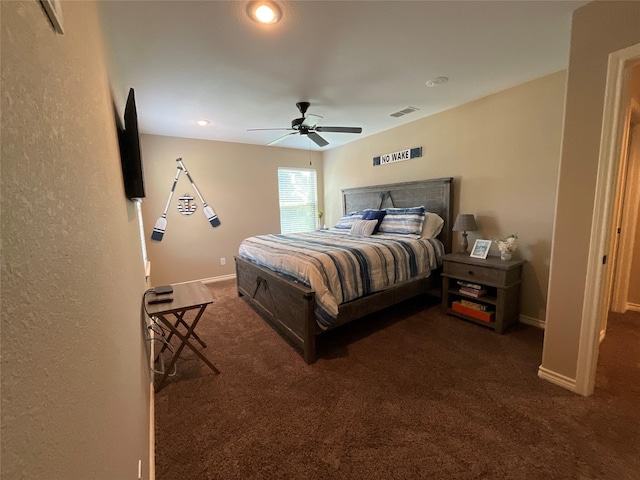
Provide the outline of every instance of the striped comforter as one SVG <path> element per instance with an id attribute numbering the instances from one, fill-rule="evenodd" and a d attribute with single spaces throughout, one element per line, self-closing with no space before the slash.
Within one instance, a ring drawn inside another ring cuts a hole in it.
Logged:
<path id="1" fill-rule="evenodd" d="M 444 254 L 444 246 L 439 240 L 410 238 L 402 235 L 351 236 L 348 231 L 324 230 L 313 232 L 283 235 L 279 234 L 265 235 L 247 238 L 240 244 L 239 256 L 271 269 L 312 289 L 316 292 L 316 314 L 320 327 L 330 327 L 337 316 L 339 305 L 374 292 L 381 291 L 395 284 L 412 279 L 427 277 L 431 271 L 440 265 L 440 256 Z"/>

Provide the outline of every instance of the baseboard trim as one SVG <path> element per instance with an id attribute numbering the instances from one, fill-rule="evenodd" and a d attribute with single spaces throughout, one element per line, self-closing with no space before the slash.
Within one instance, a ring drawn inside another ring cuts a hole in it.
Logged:
<path id="1" fill-rule="evenodd" d="M 179 282 L 171 283 L 174 285 L 181 284 L 190 283 L 194 281 L 199 281 L 205 284 L 217 283 L 218 282 L 234 279 L 236 278 L 236 274 L 231 274 L 227 275 L 222 276 L 205 278 L 197 280 L 191 280 L 183 282 Z"/>
<path id="2" fill-rule="evenodd" d="M 538 370 L 538 374 L 539 378 L 543 379 L 576 393 L 578 393 L 576 385 L 576 380 L 552 371 L 540 366 Z"/>
<path id="3" fill-rule="evenodd" d="M 636 312 L 640 312 L 640 304 L 630 303 L 628 303 L 627 306 L 627 310 L 636 311 Z"/>
<path id="4" fill-rule="evenodd" d="M 218 282 L 234 279 L 236 278 L 236 274 L 228 274 L 230 275 L 225 275 L 216 277 L 212 277 L 199 280 L 205 284 L 217 283 Z"/>
<path id="5" fill-rule="evenodd" d="M 524 315 L 520 315 L 519 318 L 520 323 L 521 323 L 533 326 L 538 328 L 545 329 L 546 325 L 546 321 Z"/>

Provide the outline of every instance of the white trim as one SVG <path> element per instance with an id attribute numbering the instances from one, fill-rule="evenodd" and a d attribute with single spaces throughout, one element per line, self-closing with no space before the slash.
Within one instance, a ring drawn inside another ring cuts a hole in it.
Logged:
<path id="1" fill-rule="evenodd" d="M 538 374 L 539 378 L 543 379 L 562 387 L 574 392 L 578 393 L 576 385 L 576 380 L 565 376 L 547 369 L 539 365 Z"/>
<path id="2" fill-rule="evenodd" d="M 229 274 L 227 275 L 220 276 L 216 277 L 212 277 L 199 280 L 204 284 L 208 284 L 215 283 L 237 278 L 235 274 Z"/>
<path id="3" fill-rule="evenodd" d="M 538 328 L 545 329 L 546 325 L 546 324 L 545 320 L 541 320 L 536 318 L 523 315 L 519 315 L 519 322 L 525 324 L 533 326 Z"/>
<path id="4" fill-rule="evenodd" d="M 219 282 L 236 278 L 236 274 L 227 274 L 229 275 L 224 275 L 222 276 L 205 278 L 196 280 L 192 280 L 181 282 L 175 282 L 171 284 L 173 285 L 178 285 L 183 284 L 190 283 L 194 281 L 199 281 L 205 284 L 207 284 Z"/>
<path id="5" fill-rule="evenodd" d="M 640 56 L 640 44 L 610 54 L 608 67 L 600 149 L 587 269 L 575 384 L 575 391 L 583 395 L 593 394 L 597 364 L 600 333 L 602 322 L 603 306 L 606 302 L 603 281 L 606 277 L 606 269 L 609 265 L 603 266 L 602 261 L 603 256 L 608 253 L 614 200 L 621 146 L 621 125 L 624 115 L 624 106 L 620 104 L 624 94 L 623 88 L 625 68 L 627 60 Z"/>
<path id="6" fill-rule="evenodd" d="M 627 180 L 636 178 L 639 167 L 636 161 L 632 161 L 630 154 L 632 148 L 640 147 L 640 129 L 638 134 L 633 134 L 634 128 L 632 117 L 636 111 L 640 115 L 640 104 L 633 97 L 626 111 L 623 127 L 623 134 L 618 182 L 619 188 L 616 202 L 618 211 L 616 217 L 617 223 L 612 230 L 612 235 L 614 239 L 612 253 L 616 254 L 612 264 L 612 275 L 615 270 L 615 276 L 610 282 L 613 286 L 611 309 L 615 312 L 625 313 L 631 275 L 631 264 L 628 260 L 633 254 L 640 200 L 640 193 L 634 186 L 634 182 Z M 617 227 L 620 227 L 620 233 L 617 235 Z"/>
<path id="7" fill-rule="evenodd" d="M 146 271 L 147 265 L 149 262 L 144 230 L 143 217 L 141 207 L 142 203 L 142 199 L 134 199 L 133 202 L 135 206 L 136 213 L 138 222 L 139 234 L 141 246 L 141 251 L 143 264 Z"/>
<path id="8" fill-rule="evenodd" d="M 628 303 L 627 306 L 627 310 L 638 312 L 640 312 L 640 304 L 630 303 Z"/>

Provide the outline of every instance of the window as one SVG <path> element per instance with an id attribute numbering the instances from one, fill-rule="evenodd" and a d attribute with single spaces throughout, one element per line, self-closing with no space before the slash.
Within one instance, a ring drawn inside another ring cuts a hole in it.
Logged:
<path id="1" fill-rule="evenodd" d="M 281 234 L 290 233 L 312 231 L 317 228 L 317 193 L 316 170 L 307 169 L 278 168 L 278 175 L 279 201 L 280 212 Z"/>

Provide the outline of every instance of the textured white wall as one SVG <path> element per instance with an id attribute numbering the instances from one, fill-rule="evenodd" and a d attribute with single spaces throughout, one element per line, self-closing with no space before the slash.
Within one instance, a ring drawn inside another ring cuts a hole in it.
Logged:
<path id="1" fill-rule="evenodd" d="M 144 290 L 144 278 L 134 205 L 125 199 L 110 95 L 102 53 L 103 45 L 94 2 L 62 2 L 65 35 L 54 34 L 38 1 L 1 2 L 2 42 L 2 177 L 1 182 L 2 234 L 2 420 L 1 477 L 8 479 L 137 479 L 138 459 L 142 459 L 144 475 L 148 478 L 149 436 L 149 378 L 144 355 L 141 322 L 141 296 Z"/>

